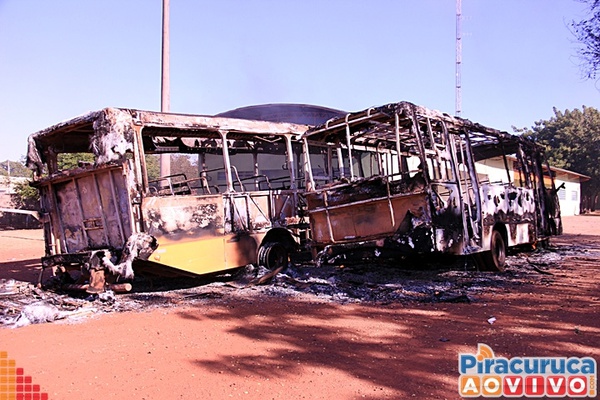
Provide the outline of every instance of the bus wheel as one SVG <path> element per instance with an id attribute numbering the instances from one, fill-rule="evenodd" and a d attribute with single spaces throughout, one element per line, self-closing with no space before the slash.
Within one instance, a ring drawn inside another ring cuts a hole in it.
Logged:
<path id="1" fill-rule="evenodd" d="M 489 270 L 504 271 L 505 267 L 506 256 L 507 248 L 506 243 L 502 234 L 498 230 L 494 229 L 491 236 L 490 251 L 484 253 L 484 261 L 486 266 Z"/>
<path id="2" fill-rule="evenodd" d="M 288 251 L 281 243 L 275 242 L 269 242 L 264 244 L 259 248 L 258 255 L 258 265 L 273 271 L 279 268 L 284 268 L 288 265 L 289 255 Z"/>

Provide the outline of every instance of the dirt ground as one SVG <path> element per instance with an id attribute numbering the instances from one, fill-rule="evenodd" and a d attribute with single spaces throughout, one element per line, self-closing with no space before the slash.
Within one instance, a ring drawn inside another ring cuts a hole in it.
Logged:
<path id="1" fill-rule="evenodd" d="M 478 342 L 491 346 L 497 356 L 591 356 L 600 362 L 600 291 L 598 279 L 600 271 L 600 216 L 588 215 L 564 218 L 565 234 L 551 240 L 551 249 L 538 257 L 520 254 L 509 257 L 507 274 L 469 272 L 469 288 L 451 287 L 455 296 L 444 302 L 436 288 L 425 300 L 414 297 L 389 297 L 367 301 L 307 291 L 294 295 L 268 288 L 238 290 L 231 286 L 225 294 L 212 289 L 173 296 L 157 290 L 142 296 L 161 300 L 133 311 L 113 312 L 106 307 L 78 322 L 66 320 L 15 328 L 0 328 L 0 348 L 52 399 L 219 399 L 231 398 L 264 399 L 457 399 L 458 353 L 475 353 Z M 0 231 L 0 278 L 36 283 L 43 246 L 41 231 Z M 437 279 L 468 273 L 445 271 Z"/>

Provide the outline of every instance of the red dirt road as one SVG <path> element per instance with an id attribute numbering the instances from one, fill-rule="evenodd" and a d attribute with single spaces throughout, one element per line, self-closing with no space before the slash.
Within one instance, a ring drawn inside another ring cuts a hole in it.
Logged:
<path id="1" fill-rule="evenodd" d="M 600 251 L 600 216 L 565 217 L 565 235 L 552 240 L 554 245 L 579 244 L 588 251 L 566 257 L 560 265 L 549 267 L 554 276 L 544 281 L 522 282 L 479 295 L 474 303 L 401 303 L 384 305 L 324 303 L 304 296 L 296 299 L 263 296 L 207 300 L 199 304 L 180 303 L 174 307 L 154 309 L 150 311 L 105 314 L 77 323 L 51 323 L 14 329 L 0 328 L 0 346 L 51 399 L 219 399 L 236 398 L 259 399 L 458 399 L 458 352 L 476 353 L 477 343 L 484 343 L 492 347 L 497 356 L 591 356 L 600 362 L 600 291 L 598 279 L 600 266 L 594 259 Z M 0 233 L 0 277 L 35 281 L 43 244 L 40 232 L 4 231 Z M 493 325 L 486 322 L 492 315 L 497 319 Z"/>

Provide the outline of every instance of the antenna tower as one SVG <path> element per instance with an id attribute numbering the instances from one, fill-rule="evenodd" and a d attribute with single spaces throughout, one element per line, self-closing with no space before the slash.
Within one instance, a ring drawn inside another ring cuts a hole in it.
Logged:
<path id="1" fill-rule="evenodd" d="M 462 89 L 461 78 L 462 56 L 462 26 L 461 28 L 462 20 L 462 0 L 456 0 L 456 76 L 455 99 L 455 115 L 460 117 L 462 110 Z"/>

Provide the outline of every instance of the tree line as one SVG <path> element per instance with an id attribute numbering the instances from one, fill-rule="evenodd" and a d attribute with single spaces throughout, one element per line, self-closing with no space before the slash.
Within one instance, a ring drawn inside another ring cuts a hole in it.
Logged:
<path id="1" fill-rule="evenodd" d="M 536 121 L 531 128 L 515 129 L 515 133 L 524 135 L 542 146 L 545 150 L 547 160 L 551 166 L 565 169 L 588 176 L 592 179 L 581 184 L 581 210 L 594 210 L 599 207 L 600 183 L 600 112 L 595 108 L 583 106 L 581 110 L 579 109 L 561 111 L 554 108 L 554 116 L 547 120 Z"/>

